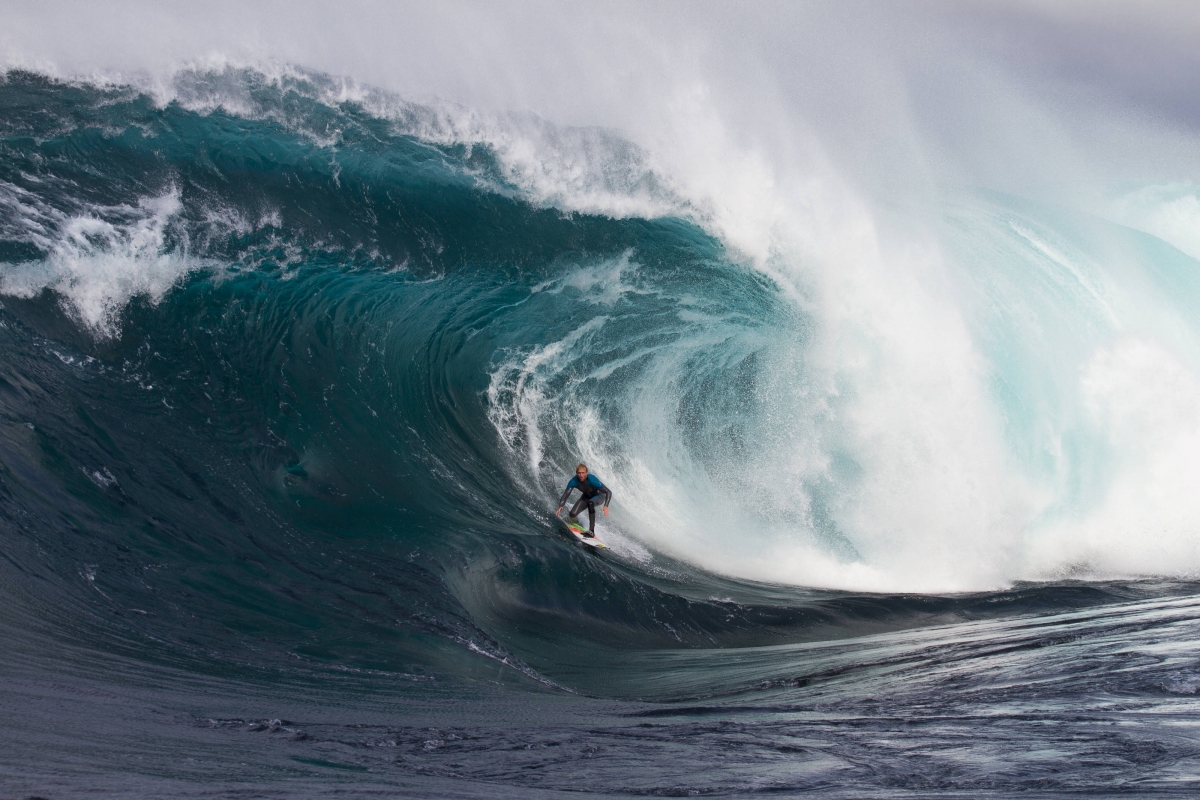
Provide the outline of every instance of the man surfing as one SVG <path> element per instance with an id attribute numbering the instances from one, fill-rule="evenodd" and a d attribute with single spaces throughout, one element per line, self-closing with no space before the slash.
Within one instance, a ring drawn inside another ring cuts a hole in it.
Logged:
<path id="1" fill-rule="evenodd" d="M 560 498 L 556 516 L 560 515 L 572 490 L 578 489 L 581 495 L 569 512 L 570 521 L 578 525 L 578 515 L 586 506 L 589 518 L 589 529 L 583 535 L 588 538 L 595 538 L 595 501 L 597 497 L 603 497 L 603 512 L 606 517 L 609 513 L 608 507 L 613 493 L 596 476 L 590 475 L 586 464 L 580 462 L 576 469 L 576 475 L 569 481 L 565 490 Z"/>

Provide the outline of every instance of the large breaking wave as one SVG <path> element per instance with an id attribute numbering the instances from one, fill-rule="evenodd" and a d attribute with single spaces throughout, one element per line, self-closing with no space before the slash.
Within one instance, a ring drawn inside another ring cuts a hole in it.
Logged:
<path id="1" fill-rule="evenodd" d="M 1022 580 L 1195 575 L 1200 401 L 1197 262 L 1187 223 L 1198 195 L 1186 184 L 1125 187 L 1088 211 L 971 189 L 944 189 L 932 215 L 872 209 L 837 181 L 773 187 L 744 162 L 739 193 L 669 170 L 669 159 L 608 129 L 560 128 L 532 116 L 492 116 L 447 104 L 418 104 L 317 73 L 226 68 L 177 72 L 165 94 L 9 72 L 1 85 L 0 268 L 6 570 L 23 576 L 10 616 L 63 605 L 62 596 L 119 615 L 122 634 L 206 649 L 234 630 L 246 660 L 268 651 L 418 672 L 467 648 L 528 672 L 554 661 L 529 640 L 541 629 L 624 645 L 787 641 L 879 617 L 799 588 L 934 592 L 1002 590 Z M 580 458 L 616 491 L 604 562 L 577 553 L 551 522 L 555 495 Z M 887 600 L 892 613 L 940 613 L 973 601 L 924 598 Z"/>

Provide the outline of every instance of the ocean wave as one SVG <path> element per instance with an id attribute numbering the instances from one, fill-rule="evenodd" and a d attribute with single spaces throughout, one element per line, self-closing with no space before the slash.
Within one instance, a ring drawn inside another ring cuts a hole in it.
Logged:
<path id="1" fill-rule="evenodd" d="M 1196 299 L 1191 258 L 1159 240 L 1080 213 L 983 192 L 947 193 L 935 245 L 893 247 L 854 201 L 812 216 L 732 207 L 664 168 L 653 151 L 607 130 L 559 128 L 531 117 L 485 117 L 454 106 L 424 106 L 319 73 L 224 68 L 180 71 L 166 96 L 10 71 L 0 89 L 14 112 L 5 117 L 0 259 L 8 385 L 40 387 L 6 399 L 8 457 L 37 475 L 4 500 L 30 544 L 19 564 L 46 563 L 69 586 L 83 563 L 97 565 L 83 587 L 122 613 L 158 608 L 129 624 L 181 643 L 193 602 L 240 635 L 250 659 L 252 630 L 271 626 L 296 654 L 344 654 L 339 625 L 378 645 L 387 669 L 433 660 L 420 637 L 500 652 L 532 618 L 564 631 L 581 620 L 596 639 L 630 637 L 664 646 L 806 636 L 808 607 L 774 599 L 778 587 L 931 592 L 999 590 L 1025 579 L 1194 575 L 1189 503 L 1159 496 L 1182 493 L 1192 466 L 1197 335 L 1186 311 Z M 584 558 L 555 532 L 551 504 L 580 458 L 616 490 L 606 561 Z M 617 625 L 553 598 L 582 571 L 601 588 L 621 576 L 627 622 Z M 45 542 L 88 537 L 90 556 Z M 747 634 L 775 610 L 794 621 Z M 510 663 L 541 664 L 522 644 Z M 708 598 L 737 596 L 745 614 Z"/>

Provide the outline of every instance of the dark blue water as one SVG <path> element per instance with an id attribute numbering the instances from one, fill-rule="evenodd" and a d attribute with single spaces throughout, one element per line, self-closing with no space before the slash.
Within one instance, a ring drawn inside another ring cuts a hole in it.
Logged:
<path id="1" fill-rule="evenodd" d="M 11 71 L 0 86 L 0 668 L 4 729 L 0 771 L 5 796 L 475 796 L 812 794 L 833 797 L 1192 795 L 1200 786 L 1198 586 L 1184 577 L 1019 581 L 980 591 L 877 594 L 759 578 L 741 551 L 774 552 L 743 529 L 747 514 L 701 526 L 706 509 L 767 503 L 762 530 L 778 526 L 795 501 L 762 496 L 763 453 L 779 453 L 778 385 L 819 328 L 817 313 L 686 215 L 592 215 L 529 199 L 492 146 L 420 134 L 428 109 L 400 104 L 392 115 L 323 96 L 320 75 L 273 81 L 251 71 L 184 76 L 177 100 L 162 102 L 131 88 L 66 84 Z M 848 448 L 833 447 L 832 466 L 805 488 L 806 541 L 833 564 L 882 563 L 838 512 L 863 467 Z M 610 551 L 579 548 L 551 517 L 557 493 L 581 456 L 617 489 L 613 518 L 600 523 Z M 1038 370 L 996 359 L 1003 391 Z M 670 194 L 646 174 L 621 191 Z M 234 94 L 242 105 L 202 103 Z"/>

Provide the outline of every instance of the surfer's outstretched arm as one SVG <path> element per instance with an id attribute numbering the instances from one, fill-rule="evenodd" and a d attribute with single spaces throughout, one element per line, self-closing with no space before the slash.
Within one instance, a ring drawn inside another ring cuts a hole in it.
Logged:
<path id="1" fill-rule="evenodd" d="M 608 508 L 612 497 L 612 491 L 606 486 L 602 485 L 599 489 L 599 493 L 603 498 L 603 512 L 606 517 L 610 514 Z"/>
<path id="2" fill-rule="evenodd" d="M 568 497 L 573 489 L 578 487 L 579 483 L 578 479 L 573 476 L 568 483 L 558 502 L 558 507 L 555 513 L 556 516 L 560 515 L 567 502 Z"/>

